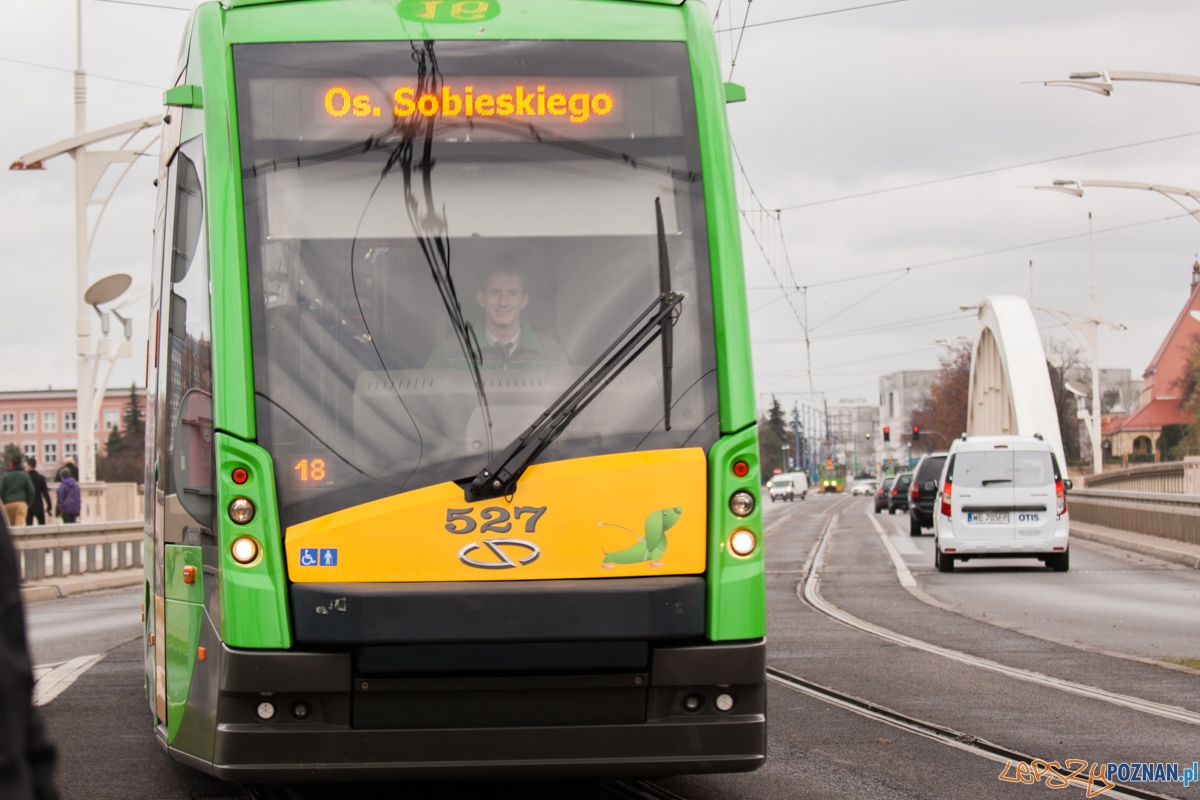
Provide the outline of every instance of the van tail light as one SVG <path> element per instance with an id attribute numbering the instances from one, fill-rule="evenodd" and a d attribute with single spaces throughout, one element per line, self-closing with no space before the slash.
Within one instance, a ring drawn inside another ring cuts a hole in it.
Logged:
<path id="1" fill-rule="evenodd" d="M 1063 480 L 1057 480 L 1055 486 L 1056 490 L 1057 510 L 1057 515 L 1060 517 L 1066 513 L 1067 509 L 1066 495 Z"/>
<path id="2" fill-rule="evenodd" d="M 952 485 L 948 480 L 943 486 L 940 510 L 940 514 L 950 519 L 951 513 Z"/>
<path id="3" fill-rule="evenodd" d="M 915 481 L 912 485 L 912 488 L 910 492 L 910 496 L 911 500 L 915 501 L 919 500 L 920 488 L 918 484 Z"/>

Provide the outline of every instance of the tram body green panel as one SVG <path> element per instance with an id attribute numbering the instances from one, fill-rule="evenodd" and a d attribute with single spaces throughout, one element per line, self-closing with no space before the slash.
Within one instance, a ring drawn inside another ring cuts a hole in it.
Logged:
<path id="1" fill-rule="evenodd" d="M 216 446 L 221 622 L 221 639 L 232 647 L 258 649 L 292 647 L 282 535 L 276 503 L 276 490 L 272 459 L 266 450 L 223 433 L 216 433 Z M 232 560 L 231 543 L 240 536 L 250 536 L 259 544 L 260 556 L 247 566 Z M 230 521 L 226 509 L 236 497 L 249 498 L 256 508 L 254 518 L 243 526 Z M 242 485 L 233 484 L 231 474 L 239 467 L 246 470 L 249 479 Z"/>
<path id="2" fill-rule="evenodd" d="M 208 233 L 212 302 L 214 427 L 248 441 L 256 437 L 249 295 L 236 112 L 233 102 L 232 52 L 225 37 L 225 11 L 216 3 L 206 3 L 197 8 L 192 28 L 193 40 L 189 62 L 189 81 L 202 83 L 205 145 Z M 201 68 L 199 78 L 191 73 L 197 57 Z"/>
<path id="3" fill-rule="evenodd" d="M 714 641 L 753 639 L 764 636 L 766 631 L 764 556 L 761 509 L 757 428 L 753 426 L 740 433 L 722 438 L 710 450 L 708 459 L 709 471 L 709 521 L 707 638 Z M 760 544 L 749 557 L 737 557 L 728 548 L 728 537 L 738 528 L 746 528 L 753 532 Z M 729 508 L 728 498 L 739 489 L 749 491 L 756 499 L 754 512 L 746 518 L 737 518 Z M 744 478 L 737 478 L 731 469 L 737 460 L 745 461 L 751 468 Z"/>
<path id="4" fill-rule="evenodd" d="M 716 347 L 720 427 L 723 433 L 735 433 L 755 423 L 757 418 L 739 218 L 727 120 L 724 83 L 720 71 L 715 35 L 708 17 L 708 10 L 702 3 L 687 2 L 680 11 L 687 24 L 687 37 L 696 105 L 712 280 L 714 324 Z"/>
<path id="5" fill-rule="evenodd" d="M 597 0 L 486 0 L 500 4 L 501 12 L 488 20 L 452 22 L 419 22 L 402 16 L 397 3 L 374 0 L 343 0 L 339 2 L 306 2 L 302 13 L 297 13 L 297 3 L 256 5 L 232 8 L 228 14 L 228 37 L 231 44 L 267 41 L 295 42 L 349 40 L 516 40 L 521 39 L 683 41 L 687 34 L 678 8 L 665 5 Z"/>
<path id="6" fill-rule="evenodd" d="M 203 613 L 203 606 L 197 603 L 168 599 L 165 602 L 166 674 L 167 718 L 168 742 L 174 739 L 182 720 L 187 701 L 196 656 Z"/>
<path id="7" fill-rule="evenodd" d="M 177 600 L 202 604 L 204 600 L 202 566 L 203 568 L 201 547 L 167 544 L 164 548 L 165 597 L 169 600 Z M 190 584 L 184 582 L 184 569 L 190 565 L 194 570 L 194 581 Z"/>

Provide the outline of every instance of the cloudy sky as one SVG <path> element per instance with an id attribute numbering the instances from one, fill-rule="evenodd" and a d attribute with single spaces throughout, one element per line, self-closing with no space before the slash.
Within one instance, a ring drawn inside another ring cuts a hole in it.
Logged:
<path id="1" fill-rule="evenodd" d="M 830 398 L 875 398 L 880 373 L 937 366 L 938 338 L 975 335 L 977 322 L 958 308 L 993 294 L 1029 295 L 1029 260 L 1034 261 L 1034 299 L 1040 304 L 1086 311 L 1088 299 L 1087 212 L 1093 212 L 1099 313 L 1128 325 L 1128 331 L 1101 333 L 1101 365 L 1142 371 L 1187 296 L 1190 267 L 1200 248 L 1200 225 L 1167 199 L 1147 192 L 1092 189 L 1081 199 L 1028 188 L 1058 178 L 1134 180 L 1200 189 L 1200 87 L 1119 82 L 1111 96 L 1025 83 L 1093 68 L 1200 74 L 1193 38 L 1200 25 L 1200 5 L 1179 0 L 1005 0 L 906 0 L 876 7 L 754 27 L 759 23 L 853 6 L 873 0 L 753 0 L 719 0 L 718 28 L 747 24 L 734 67 L 730 64 L 739 31 L 720 34 L 726 74 L 747 87 L 749 101 L 729 107 L 733 139 L 745 168 L 743 206 L 755 209 L 748 185 L 767 209 L 782 209 L 777 223 L 756 212 L 748 215 L 763 249 L 743 227 L 758 389 L 785 402 L 812 402 L 799 313 L 807 309 L 812 347 L 812 388 Z M 73 168 L 60 158 L 42 172 L 0 172 L 0 390 L 73 386 Z M 0 73 L 5 97 L 0 156 L 7 160 L 72 135 L 75 0 L 0 0 Z M 83 0 L 84 64 L 89 73 L 89 127 L 95 128 L 161 112 L 161 88 L 174 62 L 186 13 L 149 7 Z M 117 190 L 93 244 L 91 276 L 127 271 L 142 285 L 148 272 L 154 164 L 143 158 Z M 142 382 L 146 312 L 135 305 L 135 358 L 118 366 L 111 385 Z M 1098 150 L 1103 152 L 894 191 L 882 190 Z M 804 294 L 784 298 L 767 258 L 787 283 L 809 287 Z M 1048 315 L 1038 314 L 1047 337 L 1066 335 Z"/>

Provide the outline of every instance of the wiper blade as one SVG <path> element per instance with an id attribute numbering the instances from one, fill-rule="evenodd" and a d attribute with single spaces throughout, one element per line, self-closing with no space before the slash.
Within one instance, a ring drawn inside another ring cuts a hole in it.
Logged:
<path id="1" fill-rule="evenodd" d="M 665 330 L 669 331 L 676 310 L 684 299 L 682 294 L 670 292 L 655 299 L 539 417 L 473 479 L 469 488 L 472 495 L 482 498 L 504 496 L 515 492 L 516 482 L 528 467 L 566 428 L 589 403 L 601 392 Z"/>
<path id="2" fill-rule="evenodd" d="M 986 486 L 993 483 L 1008 482 L 1012 482 L 1012 479 L 1004 479 L 986 479 L 982 481 L 982 485 Z"/>
<path id="3" fill-rule="evenodd" d="M 662 371 L 663 383 L 664 427 L 668 432 L 671 428 L 670 421 L 672 389 L 673 353 L 673 329 L 674 319 L 664 316 L 659 324 L 662 344 Z M 671 287 L 669 257 L 660 197 L 655 199 L 660 288 L 660 303 L 665 310 L 668 299 L 672 294 Z"/>

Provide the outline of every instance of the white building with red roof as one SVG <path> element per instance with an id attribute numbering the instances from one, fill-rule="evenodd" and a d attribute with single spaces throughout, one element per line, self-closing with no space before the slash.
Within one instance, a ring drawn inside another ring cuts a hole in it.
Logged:
<path id="1" fill-rule="evenodd" d="M 1140 456 L 1139 460 L 1160 460 L 1162 456 L 1159 445 L 1163 427 L 1172 424 L 1187 425 L 1195 420 L 1183 407 L 1183 388 L 1189 369 L 1188 346 L 1200 340 L 1200 260 L 1193 265 L 1191 289 L 1188 299 L 1144 373 L 1140 407 L 1128 416 L 1103 418 L 1102 435 L 1106 457 L 1120 458 L 1126 463 L 1131 456 Z"/>

